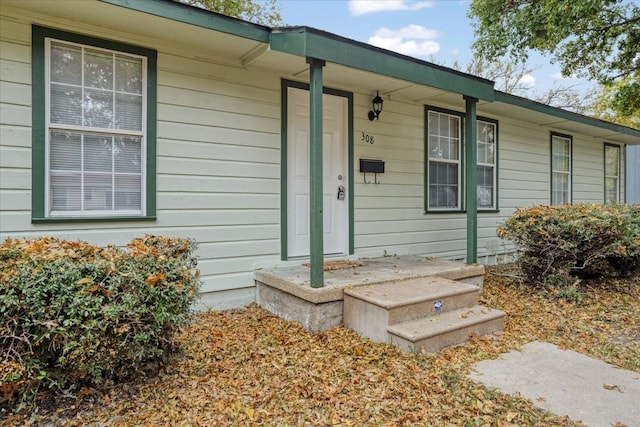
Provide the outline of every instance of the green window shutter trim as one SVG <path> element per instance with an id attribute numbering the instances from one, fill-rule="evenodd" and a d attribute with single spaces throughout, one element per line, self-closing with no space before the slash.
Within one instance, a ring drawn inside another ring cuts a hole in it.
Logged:
<path id="1" fill-rule="evenodd" d="M 33 25 L 32 30 L 32 223 L 55 222 L 118 221 L 131 220 L 131 217 L 123 218 L 117 216 L 96 218 L 88 217 L 50 218 L 46 216 L 45 207 L 45 198 L 46 148 L 45 144 L 46 122 L 45 38 L 53 38 L 71 42 L 139 55 L 147 57 L 147 126 L 145 134 L 146 142 L 146 212 L 144 216 L 136 217 L 136 220 L 156 220 L 156 181 L 157 99 L 157 51 L 147 48 L 70 32 Z"/>

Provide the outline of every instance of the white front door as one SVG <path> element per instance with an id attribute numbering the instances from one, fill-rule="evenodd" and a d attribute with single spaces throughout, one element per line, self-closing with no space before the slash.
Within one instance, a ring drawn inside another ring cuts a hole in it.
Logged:
<path id="1" fill-rule="evenodd" d="M 323 94 L 323 204 L 324 254 L 348 254 L 348 203 L 347 126 L 347 98 Z M 310 252 L 309 197 L 309 91 L 289 87 L 288 91 L 287 134 L 287 215 L 288 256 L 293 257 L 301 257 L 308 256 Z M 339 187 L 345 192 L 338 198 Z"/>

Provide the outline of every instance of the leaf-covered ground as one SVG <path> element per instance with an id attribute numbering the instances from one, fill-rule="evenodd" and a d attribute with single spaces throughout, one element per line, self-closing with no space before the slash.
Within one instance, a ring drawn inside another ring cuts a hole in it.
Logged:
<path id="1" fill-rule="evenodd" d="M 640 372 L 640 279 L 584 284 L 586 291 L 565 293 L 573 302 L 557 298 L 556 294 L 535 292 L 509 277 L 511 273 L 506 267 L 490 268 L 486 276 L 482 304 L 507 311 L 506 331 L 497 337 L 474 339 L 465 345 L 447 349 L 435 355 L 406 355 L 391 346 L 373 343 L 346 329 L 338 328 L 319 334 L 310 334 L 297 324 L 284 321 L 254 305 L 245 309 L 203 313 L 180 333 L 183 355 L 164 368 L 158 376 L 134 379 L 128 383 L 74 391 L 75 399 L 43 399 L 38 410 L 28 409 L 16 415 L 0 412 L 0 422 L 12 425 L 111 425 L 115 426 L 146 425 L 224 426 L 228 425 L 321 426 L 449 425 L 462 426 L 568 426 L 579 425 L 536 409 L 531 402 L 489 390 L 465 377 L 471 366 L 479 360 L 493 358 L 533 340 L 542 340 L 604 360 L 615 365 Z"/>

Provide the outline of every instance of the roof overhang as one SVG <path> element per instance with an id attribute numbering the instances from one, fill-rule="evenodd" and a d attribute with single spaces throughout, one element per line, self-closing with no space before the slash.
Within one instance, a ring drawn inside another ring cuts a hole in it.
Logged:
<path id="1" fill-rule="evenodd" d="M 535 101 L 502 92 L 496 90 L 496 98 L 494 103 L 483 103 L 478 107 L 485 113 L 506 116 L 569 134 L 576 134 L 587 135 L 600 142 L 605 141 L 631 145 L 640 145 L 640 130 L 593 118 L 558 108 L 549 106 Z"/>
<path id="2" fill-rule="evenodd" d="M 103 2 L 167 19 L 189 24 L 211 30 L 237 36 L 264 43 L 268 43 L 271 29 L 268 27 L 252 23 L 181 3 L 171 0 L 157 0 L 153 1 L 145 0 L 99 0 Z"/>

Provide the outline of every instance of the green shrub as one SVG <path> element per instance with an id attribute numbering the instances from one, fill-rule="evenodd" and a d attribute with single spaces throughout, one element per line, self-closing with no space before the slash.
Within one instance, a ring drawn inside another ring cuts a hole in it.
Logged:
<path id="1" fill-rule="evenodd" d="M 83 242 L 71 242 L 49 237 L 26 240 L 7 240 L 0 245 L 0 378 L 0 403 L 6 403 L 17 397 L 27 400 L 33 399 L 40 388 L 62 389 L 73 385 L 132 375 L 151 362 L 161 362 L 172 353 L 174 329 L 187 320 L 199 286 L 198 272 L 190 266 L 195 243 L 187 239 L 146 236 L 130 241 L 126 251 L 115 247 L 96 247 Z"/>
<path id="2" fill-rule="evenodd" d="M 640 272 L 640 205 L 614 205 L 576 204 L 557 206 L 537 206 L 519 209 L 498 228 L 498 236 L 512 241 L 517 245 L 519 252 L 518 262 L 523 273 L 530 282 L 563 288 L 573 285 L 577 278 L 598 276 L 611 277 L 623 277 Z"/>

